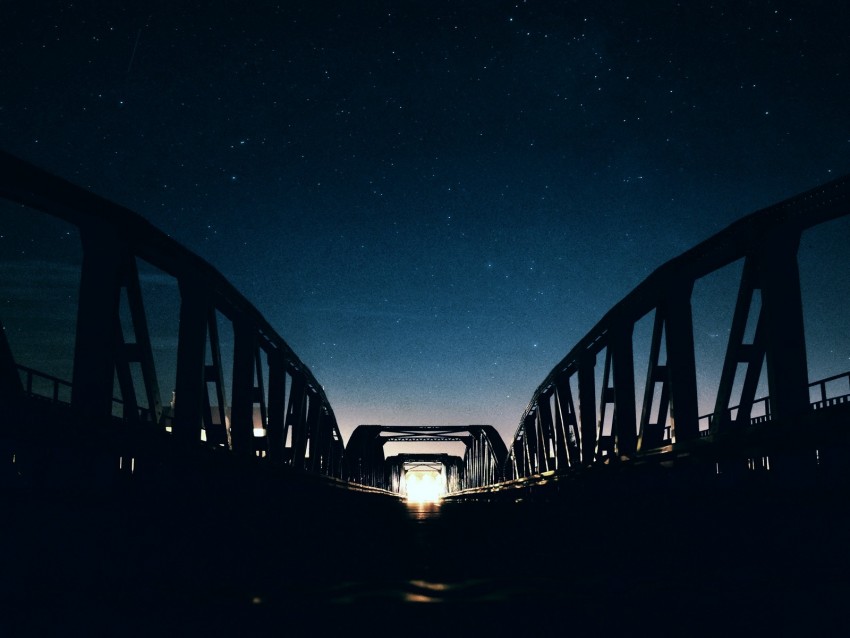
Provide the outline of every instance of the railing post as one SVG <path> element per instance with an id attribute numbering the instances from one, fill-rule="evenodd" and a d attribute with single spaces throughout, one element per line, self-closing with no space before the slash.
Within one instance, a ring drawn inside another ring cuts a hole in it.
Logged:
<path id="1" fill-rule="evenodd" d="M 612 358 L 614 397 L 613 432 L 616 442 L 616 451 L 618 455 L 630 456 L 636 451 L 637 437 L 637 432 L 632 333 L 633 325 L 629 325 L 611 332 L 608 346 L 611 350 Z"/>

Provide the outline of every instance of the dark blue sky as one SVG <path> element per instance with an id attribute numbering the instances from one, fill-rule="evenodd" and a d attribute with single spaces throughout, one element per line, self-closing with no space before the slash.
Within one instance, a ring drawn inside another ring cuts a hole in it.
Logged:
<path id="1" fill-rule="evenodd" d="M 492 423 L 509 439 L 535 387 L 581 336 L 653 269 L 747 213 L 850 171 L 850 9 L 837 2 L 529 2 L 171 2 L 167 3 L 7 2 L 0 4 L 0 147 L 136 211 L 218 268 L 260 309 L 324 385 L 345 436 L 358 423 Z M 847 312 L 825 301 L 848 289 L 849 225 L 840 223 L 813 237 L 803 265 L 814 307 L 828 308 L 807 323 L 812 378 L 850 369 Z M 4 324 L 23 325 L 25 292 L 33 282 L 61 280 L 62 251 L 30 242 L 19 218 L 4 210 L 0 242 Z M 695 328 L 707 379 L 722 355 L 734 293 L 732 271 L 697 289 Z M 19 327 L 11 339 L 20 359 L 40 346 Z"/>

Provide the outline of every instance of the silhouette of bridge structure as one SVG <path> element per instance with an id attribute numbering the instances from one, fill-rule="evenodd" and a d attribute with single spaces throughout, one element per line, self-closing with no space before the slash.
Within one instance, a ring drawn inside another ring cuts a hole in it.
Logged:
<path id="1" fill-rule="evenodd" d="M 407 468 L 423 463 L 439 469 L 445 481 L 448 512 L 476 511 L 475 534 L 485 529 L 482 503 L 530 507 L 534 501 L 547 504 L 507 529 L 551 528 L 553 512 L 567 511 L 595 531 L 585 547 L 599 547 L 602 531 L 619 527 L 602 509 L 682 530 L 695 512 L 687 499 L 701 493 L 706 516 L 731 517 L 726 501 L 732 499 L 739 525 L 756 535 L 765 531 L 757 499 L 741 505 L 741 492 L 711 492 L 714 486 L 765 484 L 843 494 L 848 484 L 848 426 L 850 422 L 850 371 L 813 381 L 808 378 L 803 306 L 797 255 L 803 231 L 850 214 L 850 178 L 840 179 L 750 215 L 657 269 L 612 309 L 566 355 L 536 389 L 509 445 L 488 425 L 360 425 L 345 446 L 323 387 L 265 318 L 216 269 L 132 212 L 11 156 L 0 153 L 0 196 L 24 217 L 38 210 L 77 229 L 82 249 L 71 379 L 63 379 L 22 362 L 0 328 L 0 438 L 4 451 L 2 485 L 20 526 L 12 541 L 22 547 L 48 511 L 71 528 L 80 502 L 95 510 L 94 518 L 126 538 L 138 533 L 142 512 L 169 527 L 173 517 L 191 528 L 179 548 L 199 543 L 198 555 L 220 556 L 222 542 L 253 569 L 226 574 L 246 590 L 276 582 L 267 564 L 282 565 L 315 588 L 315 564 L 322 564 L 325 579 L 350 582 L 350 571 L 372 571 L 352 555 L 329 564 L 322 556 L 340 520 L 376 520 L 345 531 L 365 546 L 378 536 L 387 558 L 378 569 L 394 574 L 399 549 L 386 533 L 389 508 L 396 513 Z M 738 261 L 743 265 L 713 409 L 701 415 L 691 298 L 697 281 Z M 162 370 L 157 368 L 140 271 L 141 262 L 176 282 L 179 296 L 173 400 L 163 403 Z M 386 456 L 385 443 L 463 443 L 464 456 L 415 452 Z M 643 384 L 637 384 L 635 326 L 648 319 L 652 324 Z M 584 563 L 581 556 L 560 557 L 536 548 L 527 561 L 551 566 L 542 571 L 575 570 Z M 449 585 L 438 596 L 401 573 L 404 600 L 451 598 Z M 180 581 L 188 590 L 222 574 L 203 569 L 198 558 Z M 268 540 L 268 529 L 284 530 L 290 549 L 251 548 L 258 537 Z M 294 532 L 291 520 L 310 520 L 318 535 L 308 543 Z M 127 503 L 121 523 L 105 512 L 116 503 Z M 81 565 L 64 556 L 53 559 L 71 573 Z M 11 572 L 23 578 L 30 557 L 12 565 Z M 848 529 L 842 518 L 829 547 L 842 546 L 839 531 Z M 653 531 L 634 534 L 648 545 L 659 542 Z M 445 554 L 457 556 L 450 540 L 437 542 Z M 353 592 L 334 590 L 336 598 L 360 600 Z M 585 571 L 612 567 L 586 560 Z M 261 510 L 264 523 L 243 528 Z M 628 500 L 651 491 L 658 500 Z M 767 393 L 757 396 L 764 370 Z M 221 359 L 233 360 L 229 378 Z M 495 599 L 518 595 L 509 587 Z M 670 539 L 655 555 L 671 551 Z M 705 529 L 705 518 L 688 529 Z M 89 562 L 98 549 L 87 545 Z M 159 544 L 151 553 L 169 553 Z"/>

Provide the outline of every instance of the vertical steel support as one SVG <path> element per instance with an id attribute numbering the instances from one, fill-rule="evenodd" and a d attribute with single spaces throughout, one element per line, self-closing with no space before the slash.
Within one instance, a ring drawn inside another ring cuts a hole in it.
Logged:
<path id="1" fill-rule="evenodd" d="M 526 446 L 527 451 L 528 471 L 529 475 L 537 474 L 540 470 L 540 463 L 539 446 L 537 420 L 537 411 L 526 416 L 524 423 L 524 427 Z"/>
<path id="2" fill-rule="evenodd" d="M 255 385 L 252 389 L 252 395 L 254 404 L 259 406 L 261 428 L 265 429 L 267 424 L 267 404 L 264 383 L 264 379 L 262 357 L 263 350 L 258 345 L 255 349 Z"/>
<path id="3" fill-rule="evenodd" d="M 638 443 L 638 450 L 643 451 L 662 446 L 665 424 L 667 419 L 669 396 L 669 379 L 667 366 L 659 363 L 661 342 L 664 329 L 664 310 L 659 306 L 655 312 L 650 348 L 649 359 L 640 423 Z M 655 388 L 657 383 L 662 383 L 659 401 L 659 410 L 656 418 L 653 422 L 652 410 L 655 394 Z"/>
<path id="4" fill-rule="evenodd" d="M 477 488 L 482 484 L 477 442 L 473 436 L 472 440 L 468 442 L 467 448 L 470 455 L 470 474 L 472 481 L 472 486 Z"/>
<path id="5" fill-rule="evenodd" d="M 573 399 L 569 376 L 563 375 L 556 380 L 556 411 L 558 422 L 556 433 L 562 440 L 558 447 L 558 469 L 570 466 L 577 467 L 581 464 L 580 437 L 578 425 L 578 420 Z"/>
<path id="6" fill-rule="evenodd" d="M 207 336 L 207 325 L 208 311 L 212 307 L 207 291 L 200 283 L 188 278 L 182 278 L 178 280 L 181 297 L 181 302 L 178 335 L 178 343 L 173 432 L 176 439 L 181 442 L 194 444 L 200 437 L 206 398 L 205 375 L 205 355 Z"/>
<path id="7" fill-rule="evenodd" d="M 383 483 L 383 470 L 385 459 L 383 448 L 383 444 L 377 436 L 372 442 L 371 453 L 371 464 L 370 485 L 377 487 L 381 487 Z"/>
<path id="8" fill-rule="evenodd" d="M 467 444 L 464 455 L 467 473 L 470 479 L 470 487 L 478 487 L 478 478 L 475 465 L 475 454 L 472 444 Z"/>
<path id="9" fill-rule="evenodd" d="M 309 391 L 308 396 L 309 398 L 306 424 L 307 438 L 305 445 L 305 469 L 312 471 L 316 471 L 321 457 L 321 444 L 320 440 L 321 416 L 321 411 L 322 407 L 317 393 Z"/>
<path id="10" fill-rule="evenodd" d="M 159 424 L 162 411 L 158 381 L 156 375 L 153 356 L 135 257 L 130 254 L 122 255 L 119 265 L 120 286 L 126 290 L 127 300 L 131 318 L 134 341 L 128 341 L 123 333 L 119 308 L 114 317 L 115 360 L 116 372 L 121 393 L 124 419 L 131 423 L 139 423 L 141 418 L 136 391 L 131 369 L 131 363 L 139 363 L 141 372 L 147 406 L 148 420 Z M 121 294 L 119 288 L 119 307 Z"/>
<path id="11" fill-rule="evenodd" d="M 530 415 L 525 421 L 523 427 L 523 433 L 524 433 L 522 441 L 523 449 L 524 471 L 523 476 L 531 476 L 535 471 L 534 463 L 532 453 L 532 443 L 531 439 L 534 435 L 534 415 Z"/>
<path id="12" fill-rule="evenodd" d="M 115 341 L 115 374 L 118 380 L 122 402 L 122 416 L 126 422 L 137 425 L 140 421 L 140 417 L 135 388 L 129 363 L 136 358 L 133 352 L 133 342 L 128 343 L 123 334 L 119 310 L 115 313 L 113 334 Z M 119 291 L 119 306 L 120 304 L 120 289 Z"/>
<path id="13" fill-rule="evenodd" d="M 304 469 L 304 458 L 306 450 L 307 440 L 306 411 L 306 395 L 307 389 L 303 379 L 299 373 L 293 373 L 289 400 L 289 404 L 287 412 L 286 427 L 292 431 L 292 466 L 300 469 Z M 374 477 L 370 480 L 374 481 Z"/>
<path id="14" fill-rule="evenodd" d="M 616 425 L 614 421 L 614 415 L 615 391 L 612 378 L 612 358 L 609 335 L 609 342 L 605 350 L 605 356 L 602 380 L 602 386 L 599 396 L 599 408 L 596 435 L 597 444 L 595 452 L 595 458 L 600 459 L 607 455 L 613 457 L 616 438 Z M 605 432 L 606 417 L 609 404 L 611 408 L 611 431 L 606 437 Z"/>
<path id="15" fill-rule="evenodd" d="M 777 419 L 792 419 L 806 413 L 809 408 L 807 357 L 805 342 L 802 299 L 797 256 L 800 234 L 784 234 L 774 240 L 759 256 L 759 276 L 762 287 L 762 311 L 765 318 L 765 345 L 771 416 Z"/>
<path id="16" fill-rule="evenodd" d="M 256 455 L 255 444 L 253 432 L 254 422 L 255 384 L 254 386 L 255 362 L 257 354 L 257 338 L 252 326 L 237 320 L 233 323 L 234 335 L 234 345 L 231 418 L 231 437 L 234 453 L 244 457 L 251 457 Z"/>
<path id="17" fill-rule="evenodd" d="M 521 478 L 525 476 L 524 465 L 524 455 L 522 438 L 516 440 L 512 446 L 513 467 L 515 476 L 513 478 Z"/>
<path id="18" fill-rule="evenodd" d="M 485 485 L 485 470 L 484 459 L 483 442 L 480 437 L 480 435 L 473 435 L 469 444 L 473 452 L 476 472 L 476 484 L 478 487 Z"/>
<path id="19" fill-rule="evenodd" d="M 765 354 L 763 339 L 764 330 L 763 323 L 765 315 L 763 304 L 756 324 L 755 335 L 751 344 L 743 343 L 755 289 L 761 288 L 758 281 L 758 265 L 756 256 L 748 255 L 745 260 L 730 332 L 730 336 L 722 370 L 711 426 L 712 434 L 722 432 L 732 421 L 730 413 L 732 391 L 739 362 L 747 364 L 746 372 L 735 422 L 741 425 L 748 424 Z"/>
<path id="20" fill-rule="evenodd" d="M 221 358 L 220 343 L 215 309 L 211 305 L 208 309 L 207 325 L 208 323 L 211 364 L 204 364 L 204 426 L 206 433 L 206 439 L 209 444 L 223 446 L 231 448 L 230 434 L 227 423 L 226 412 L 226 400 L 224 388 L 223 368 Z M 212 411 L 212 402 L 209 390 L 209 383 L 214 384 L 218 423 L 214 422 Z"/>
<path id="21" fill-rule="evenodd" d="M 128 256 L 125 263 L 124 278 L 124 284 L 127 295 L 127 299 L 132 321 L 135 339 L 135 345 L 126 344 L 125 349 L 128 361 L 137 361 L 140 366 L 146 395 L 146 399 L 151 421 L 159 424 L 162 414 L 162 407 L 160 390 L 156 373 L 154 359 L 137 266 L 135 257 Z"/>
<path id="22" fill-rule="evenodd" d="M 317 402 L 318 419 L 315 434 L 315 439 L 311 446 L 311 455 L 313 471 L 319 473 L 327 474 L 330 464 L 330 451 L 332 440 L 331 427 L 332 423 L 325 405 L 323 405 L 317 396 Z"/>
<path id="23" fill-rule="evenodd" d="M 270 459 L 274 462 L 285 462 L 286 458 L 284 450 L 285 444 L 285 433 L 286 365 L 282 356 L 277 351 L 268 355 L 269 370 L 268 417 L 267 431 L 268 441 L 268 452 Z"/>
<path id="24" fill-rule="evenodd" d="M 581 446 L 582 465 L 590 465 L 594 461 L 597 439 L 595 376 L 594 372 L 596 361 L 596 355 L 589 353 L 584 353 L 578 363 L 578 387 L 580 418 Z"/>
<path id="25" fill-rule="evenodd" d="M 516 446 L 516 442 L 514 442 L 511 447 L 508 458 L 509 459 L 508 468 L 508 476 L 505 477 L 510 480 L 520 478 L 521 476 L 517 459 Z"/>
<path id="26" fill-rule="evenodd" d="M 330 444 L 329 464 L 327 474 L 333 477 L 342 478 L 342 463 L 344 451 L 344 447 L 338 432 L 337 424 L 334 417 L 332 424 L 330 434 L 331 439 Z"/>
<path id="27" fill-rule="evenodd" d="M 633 350 L 632 338 L 633 323 L 610 333 L 610 340 L 608 345 L 612 358 L 614 397 L 613 432 L 616 453 L 621 456 L 630 456 L 636 451 L 637 435 Z"/>
<path id="28" fill-rule="evenodd" d="M 667 370 L 671 401 L 670 418 L 677 443 L 693 440 L 699 438 L 699 413 L 697 391 L 695 353 L 691 299 L 693 283 L 684 289 L 678 290 L 667 299 L 663 308 L 666 324 L 666 338 Z"/>
<path id="29" fill-rule="evenodd" d="M 660 447 L 665 440 L 664 433 L 669 410 L 673 436 L 680 442 L 698 438 L 698 410 L 692 316 L 690 299 L 692 288 L 692 283 L 684 289 L 675 291 L 656 307 L 650 350 L 650 356 L 640 424 L 639 451 Z M 661 384 L 658 413 L 653 421 L 652 409 L 657 383 Z M 662 334 L 665 339 L 666 364 L 659 363 Z"/>
<path id="30" fill-rule="evenodd" d="M 543 401 L 538 400 L 538 421 L 540 425 L 541 438 L 543 451 L 544 471 L 554 470 L 557 466 L 557 451 L 555 457 L 550 457 L 550 448 L 553 448 L 555 440 L 553 418 L 551 407 L 551 393 L 540 397 Z"/>
<path id="31" fill-rule="evenodd" d="M 116 368 L 115 329 L 119 308 L 122 258 L 128 250 L 113 238 L 102 235 L 92 228 L 81 229 L 83 253 L 73 369 L 72 407 L 81 423 L 104 424 L 112 415 L 113 386 Z"/>

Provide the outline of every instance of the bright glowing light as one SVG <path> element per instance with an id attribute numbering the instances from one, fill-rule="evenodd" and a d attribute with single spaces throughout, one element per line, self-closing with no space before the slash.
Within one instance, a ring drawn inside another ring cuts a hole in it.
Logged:
<path id="1" fill-rule="evenodd" d="M 409 471 L 406 475 L 406 484 L 407 500 L 411 502 L 422 503 L 436 503 L 441 499 L 444 491 L 439 473 L 429 472 Z"/>

